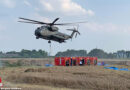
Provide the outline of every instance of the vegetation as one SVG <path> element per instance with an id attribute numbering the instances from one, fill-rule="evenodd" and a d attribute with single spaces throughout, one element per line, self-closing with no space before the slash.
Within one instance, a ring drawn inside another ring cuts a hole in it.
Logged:
<path id="1" fill-rule="evenodd" d="M 83 90 L 129 90 L 130 88 L 130 73 L 128 72 L 121 71 L 107 70 L 100 66 L 86 66 L 82 67 L 55 67 L 47 68 L 41 67 L 37 68 L 33 67 L 21 68 L 16 68 L 11 70 L 11 68 L 5 69 L 2 71 L 0 72 L 8 72 L 8 73 L 2 73 L 1 77 L 4 74 L 5 78 L 4 80 L 8 81 L 6 82 L 11 82 L 11 86 L 14 82 L 16 84 L 14 85 L 19 85 L 20 88 L 26 88 L 23 90 L 44 90 L 42 86 L 54 87 L 51 89 L 44 89 L 47 90 L 57 90 L 56 88 L 60 88 L 58 90 L 62 90 L 62 88 L 68 88 L 64 90 L 70 89 Z M 28 85 L 33 85 L 33 87 L 28 87 Z M 23 84 L 26 84 L 26 86 L 23 86 Z M 35 85 L 38 85 L 38 87 L 35 87 Z M 123 66 L 119 66 L 117 67 L 121 67 Z M 7 85 L 9 85 L 8 83 Z"/>
<path id="2" fill-rule="evenodd" d="M 22 66 L 22 61 L 20 59 L 19 61 L 11 63 L 8 61 L 3 61 L 4 66 L 9 67 L 17 67 Z"/>
<path id="3" fill-rule="evenodd" d="M 43 58 L 48 56 L 48 53 L 46 51 L 42 50 L 41 49 L 37 51 L 38 50 L 26 50 L 24 49 L 19 52 L 14 51 L 3 53 L 4 52 L 0 52 L 0 58 Z"/>
<path id="4" fill-rule="evenodd" d="M 130 51 L 127 51 L 121 50 L 114 53 L 108 53 L 102 50 L 103 49 L 99 49 L 95 48 L 97 49 L 92 49 L 88 54 L 87 51 L 83 50 L 69 50 L 61 52 L 59 52 L 55 55 L 58 56 L 67 56 L 71 57 L 76 56 L 88 56 L 102 58 L 107 58 L 111 59 L 118 58 L 130 58 Z"/>
<path id="5" fill-rule="evenodd" d="M 83 50 L 68 50 L 63 52 L 59 52 L 55 55 L 58 56 L 67 56 L 71 57 L 76 56 L 88 56 L 102 58 L 116 58 L 116 55 L 112 53 L 107 53 L 100 49 L 95 49 L 91 50 L 87 55 L 87 51 Z"/>
<path id="6" fill-rule="evenodd" d="M 67 49 L 69 50 L 63 52 L 59 52 L 54 56 L 63 56 L 61 57 L 66 56 L 71 56 L 69 57 L 76 56 L 87 56 L 87 51 L 85 50 L 71 50 Z"/>
<path id="7" fill-rule="evenodd" d="M 123 58 L 128 59 L 126 58 L 130 58 L 130 51 L 126 51 L 122 50 L 112 53 L 108 53 L 101 49 L 100 49 L 94 48 L 96 49 L 92 49 L 88 54 L 86 50 L 72 50 L 74 49 L 70 50 L 68 48 L 68 50 L 61 52 L 57 52 L 55 56 L 58 57 L 66 57 L 64 56 L 71 57 L 86 56 L 96 57 L 101 58 L 107 58 L 112 59 L 117 58 L 117 59 L 121 58 L 121 59 Z M 46 51 L 39 49 L 41 50 L 26 50 L 24 49 L 19 52 L 14 51 L 6 52 L 7 53 L 0 52 L 0 58 L 43 58 L 48 57 L 48 53 Z"/>
<path id="8" fill-rule="evenodd" d="M 124 71 L 119 71 L 104 69 L 104 67 L 100 66 L 84 66 L 64 67 L 60 66 L 48 67 L 44 67 L 45 64 L 50 62 L 51 63 L 53 64 L 54 63 L 54 59 L 42 58 L 36 58 L 30 59 L 26 58 L 20 59 L 22 58 L 16 59 L 17 58 L 12 58 L 10 59 L 5 59 L 2 61 L 8 61 L 9 64 L 6 64 L 11 67 L 8 67 L 0 68 L 0 77 L 2 77 L 2 81 L 4 81 L 4 87 L 8 87 L 9 88 L 13 86 L 14 87 L 18 87 L 23 89 L 24 90 L 70 90 L 74 89 L 79 90 L 130 90 L 130 72 Z M 125 65 L 112 65 L 113 67 L 115 66 L 119 68 L 128 68 L 130 71 L 130 67 Z M 112 62 L 122 62 L 117 60 L 109 61 L 109 63 Z M 18 66 L 18 62 L 20 66 L 21 65 L 25 65 L 22 67 L 14 67 L 15 65 Z M 102 59 L 102 61 L 105 61 L 105 59 Z M 40 66 L 37 64 L 41 64 Z M 33 88 L 32 86 L 33 84 Z"/>
<path id="9" fill-rule="evenodd" d="M 91 50 L 88 54 L 88 56 L 101 58 L 116 58 L 116 55 L 112 53 L 107 53 L 100 49 L 95 49 Z"/>

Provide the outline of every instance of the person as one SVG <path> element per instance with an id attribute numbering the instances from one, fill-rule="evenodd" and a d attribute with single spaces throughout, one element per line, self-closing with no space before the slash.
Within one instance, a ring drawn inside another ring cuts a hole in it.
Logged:
<path id="1" fill-rule="evenodd" d="M 73 65 L 76 66 L 76 60 L 73 60 Z"/>
<path id="2" fill-rule="evenodd" d="M 82 60 L 82 64 L 83 66 L 85 62 L 83 58 Z"/>
<path id="3" fill-rule="evenodd" d="M 69 60 L 66 61 L 66 66 L 69 66 Z"/>
<path id="4" fill-rule="evenodd" d="M 82 65 L 82 61 L 80 61 L 80 67 Z"/>
<path id="5" fill-rule="evenodd" d="M 90 62 L 92 61 L 88 60 L 87 61 L 87 65 L 90 65 Z"/>
<path id="6" fill-rule="evenodd" d="M 73 65 L 73 61 L 71 56 L 71 67 Z"/>

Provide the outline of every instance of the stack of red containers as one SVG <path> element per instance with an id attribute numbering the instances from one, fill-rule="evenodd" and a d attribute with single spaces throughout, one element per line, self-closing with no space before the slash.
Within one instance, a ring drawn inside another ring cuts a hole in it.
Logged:
<path id="1" fill-rule="evenodd" d="M 55 62 L 55 66 L 78 66 L 91 65 L 97 65 L 97 57 L 55 57 L 55 61 L 53 62 Z"/>

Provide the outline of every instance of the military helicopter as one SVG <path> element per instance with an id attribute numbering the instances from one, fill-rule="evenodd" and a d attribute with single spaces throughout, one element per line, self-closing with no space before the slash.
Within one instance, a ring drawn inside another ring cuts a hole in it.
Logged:
<path id="1" fill-rule="evenodd" d="M 71 35 L 68 35 L 64 33 L 62 33 L 58 31 L 59 29 L 59 28 L 55 26 L 59 26 L 70 25 L 81 23 L 86 23 L 84 22 L 69 23 L 54 23 L 58 20 L 60 19 L 58 18 L 57 18 L 51 23 L 47 23 L 39 21 L 29 19 L 25 18 L 20 18 L 22 17 L 18 18 L 23 21 L 17 21 L 19 22 L 26 23 L 37 24 L 41 24 L 42 26 L 37 28 L 35 31 L 36 40 L 37 39 L 41 38 L 49 41 L 47 42 L 50 43 L 52 42 L 50 41 L 55 41 L 61 43 L 65 42 L 66 40 L 74 38 L 73 37 L 75 33 L 76 37 L 75 35 L 76 38 L 78 33 L 80 36 L 80 32 L 78 31 L 78 27 L 77 29 L 75 28 L 71 29 L 67 29 L 67 30 L 72 31 Z"/>

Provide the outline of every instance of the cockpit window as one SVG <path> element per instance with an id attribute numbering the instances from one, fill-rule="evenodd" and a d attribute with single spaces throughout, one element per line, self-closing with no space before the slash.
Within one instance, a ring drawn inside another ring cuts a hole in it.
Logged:
<path id="1" fill-rule="evenodd" d="M 41 26 L 41 29 L 45 28 L 43 27 L 45 26 Z"/>

